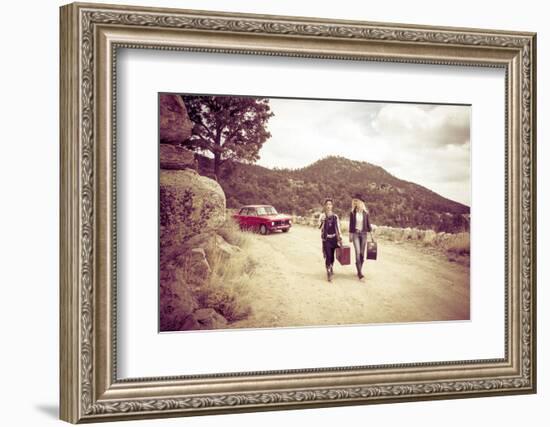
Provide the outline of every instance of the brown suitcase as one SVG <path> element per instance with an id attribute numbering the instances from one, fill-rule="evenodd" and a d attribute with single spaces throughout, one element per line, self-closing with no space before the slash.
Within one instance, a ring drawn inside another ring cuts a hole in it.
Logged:
<path id="1" fill-rule="evenodd" d="M 341 265 L 349 265 L 351 262 L 351 253 L 350 246 L 348 245 L 342 245 L 336 249 L 336 257 L 338 261 Z"/>

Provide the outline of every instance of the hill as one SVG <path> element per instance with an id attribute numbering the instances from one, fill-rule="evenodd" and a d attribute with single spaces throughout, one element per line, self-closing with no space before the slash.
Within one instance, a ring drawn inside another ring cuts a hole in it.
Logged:
<path id="1" fill-rule="evenodd" d="M 381 167 L 365 162 L 349 160 L 343 157 L 329 156 L 303 168 L 297 169 L 269 169 L 258 165 L 233 162 L 224 164 L 219 181 L 225 192 L 228 208 L 237 208 L 242 205 L 260 203 L 274 205 L 278 211 L 300 215 L 307 215 L 320 210 L 324 199 L 328 197 L 334 198 L 335 210 L 340 216 L 346 216 L 351 206 L 351 195 L 358 192 L 364 195 L 373 223 L 397 227 L 412 227 L 449 232 L 465 231 L 469 229 L 469 207 L 446 198 L 426 188 L 414 183 L 402 180 L 392 175 Z M 212 170 L 212 160 L 198 155 L 199 172 L 204 175 L 210 175 Z"/>

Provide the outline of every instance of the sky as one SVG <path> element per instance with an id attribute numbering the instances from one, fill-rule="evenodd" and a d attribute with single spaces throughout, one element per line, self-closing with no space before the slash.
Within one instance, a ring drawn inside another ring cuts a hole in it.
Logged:
<path id="1" fill-rule="evenodd" d="M 257 163 L 268 168 L 298 168 L 306 166 L 329 155 L 338 155 L 354 160 L 365 161 L 382 167 L 396 177 L 422 185 L 443 196 L 470 206 L 471 201 L 470 178 L 470 106 L 339 101 L 280 99 L 270 99 L 270 105 L 274 115 L 268 122 L 268 128 L 272 135 L 264 144 L 260 152 L 260 159 Z"/>

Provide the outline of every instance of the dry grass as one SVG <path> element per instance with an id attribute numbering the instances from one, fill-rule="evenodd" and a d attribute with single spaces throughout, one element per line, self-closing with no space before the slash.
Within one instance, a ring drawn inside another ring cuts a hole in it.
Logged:
<path id="1" fill-rule="evenodd" d="M 251 313 L 249 293 L 250 286 L 253 286 L 253 277 L 258 263 L 248 255 L 241 252 L 235 254 L 228 259 L 220 254 L 217 254 L 210 262 L 212 273 L 208 282 L 200 287 L 198 298 L 200 306 L 213 308 L 225 317 L 230 323 L 248 317 Z"/>
<path id="2" fill-rule="evenodd" d="M 258 264 L 246 251 L 236 251 L 229 256 L 214 245 L 204 249 L 211 270 L 210 274 L 205 273 L 204 269 L 195 268 L 189 256 L 176 256 L 164 263 L 161 269 L 161 282 L 170 288 L 170 296 L 167 293 L 165 305 L 174 306 L 183 313 L 179 317 L 183 318 L 198 308 L 212 308 L 226 318 L 229 323 L 246 318 L 251 312 L 249 290 L 253 283 L 253 276 Z M 249 234 L 240 230 L 233 218 L 229 217 L 224 225 L 216 231 L 221 236 L 230 244 L 237 246 L 242 249 L 248 246 L 251 238 Z M 165 323 L 173 319 L 169 318 Z"/>
<path id="3" fill-rule="evenodd" d="M 456 255 L 464 256 L 470 254 L 470 234 L 466 232 L 460 233 L 455 235 L 446 243 L 445 248 L 448 253 Z"/>
<path id="4" fill-rule="evenodd" d="M 250 237 L 248 233 L 241 231 L 237 223 L 230 214 L 227 214 L 225 223 L 221 228 L 217 230 L 217 233 L 224 238 L 227 242 L 231 244 L 239 247 L 243 249 L 247 247 L 250 241 Z"/>
<path id="5" fill-rule="evenodd" d="M 213 308 L 225 317 L 228 321 L 232 322 L 246 318 L 251 312 L 249 294 L 249 290 L 253 283 L 253 276 L 258 264 L 253 258 L 244 251 L 236 252 L 229 257 L 218 251 L 208 254 L 208 261 L 212 272 L 207 282 L 197 289 L 199 306 Z M 241 231 L 235 220 L 228 213 L 225 224 L 216 232 L 230 244 L 244 249 L 250 245 L 250 233 Z"/>

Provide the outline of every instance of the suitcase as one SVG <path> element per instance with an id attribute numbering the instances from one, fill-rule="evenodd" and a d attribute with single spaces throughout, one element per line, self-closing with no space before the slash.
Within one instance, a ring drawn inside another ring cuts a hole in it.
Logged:
<path id="1" fill-rule="evenodd" d="M 348 245 L 343 245 L 337 248 L 336 249 L 336 258 L 341 265 L 349 265 L 351 262 L 351 253 L 350 246 Z"/>
<path id="2" fill-rule="evenodd" d="M 367 241 L 367 257 L 365 257 L 369 260 L 376 260 L 377 258 L 377 244 L 373 237 L 371 232 L 371 241 Z"/>

